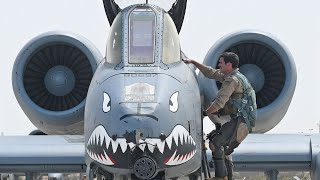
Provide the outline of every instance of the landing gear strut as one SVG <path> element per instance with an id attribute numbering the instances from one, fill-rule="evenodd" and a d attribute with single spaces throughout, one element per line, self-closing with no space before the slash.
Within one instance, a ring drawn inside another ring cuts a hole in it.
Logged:
<path id="1" fill-rule="evenodd" d="M 87 165 L 86 172 L 86 180 L 93 180 L 94 178 L 95 171 L 94 171 L 92 167 L 88 166 Z"/>

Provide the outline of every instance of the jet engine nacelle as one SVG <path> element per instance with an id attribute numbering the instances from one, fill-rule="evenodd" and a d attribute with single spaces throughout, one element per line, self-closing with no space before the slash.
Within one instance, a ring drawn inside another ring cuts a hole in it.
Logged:
<path id="1" fill-rule="evenodd" d="M 103 59 L 99 51 L 85 38 L 66 32 L 47 32 L 36 37 L 26 44 L 19 53 L 15 61 L 12 73 L 12 82 L 14 93 L 18 102 L 26 115 L 37 128 L 47 134 L 83 134 L 84 120 L 84 111 L 86 96 L 90 82 L 97 67 L 97 63 Z"/>
<path id="2" fill-rule="evenodd" d="M 239 69 L 248 79 L 256 92 L 258 111 L 258 117 L 254 131 L 256 133 L 263 133 L 268 131 L 277 125 L 282 119 L 287 111 L 295 90 L 297 74 L 296 73 L 296 68 L 292 56 L 285 46 L 276 38 L 266 33 L 255 31 L 240 31 L 224 37 L 211 47 L 204 60 L 204 64 L 217 68 L 219 57 L 223 52 L 230 51 L 238 54 L 240 59 Z M 198 77 L 203 100 L 203 106 L 208 107 L 215 97 L 222 83 L 206 78 L 200 71 Z M 220 122 L 222 117 L 220 118 L 214 115 L 210 115 L 209 118 L 214 122 Z"/>

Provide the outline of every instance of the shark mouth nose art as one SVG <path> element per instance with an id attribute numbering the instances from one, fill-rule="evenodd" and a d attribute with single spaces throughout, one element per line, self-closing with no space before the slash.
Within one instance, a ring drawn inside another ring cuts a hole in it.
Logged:
<path id="1" fill-rule="evenodd" d="M 140 139 L 138 143 L 131 142 L 127 142 L 126 138 L 120 138 L 110 137 L 103 126 L 100 125 L 95 128 L 90 137 L 87 143 L 86 151 L 89 156 L 95 161 L 105 165 L 113 166 L 117 164 L 117 159 L 123 157 L 123 155 L 136 150 L 143 152 L 149 151 L 152 156 L 160 157 L 162 163 L 168 166 L 173 166 L 178 165 L 184 163 L 188 161 L 195 155 L 196 151 L 196 144 L 194 140 L 187 130 L 181 125 L 175 126 L 170 135 L 168 135 L 164 141 L 159 138 L 145 138 L 144 140 Z"/>

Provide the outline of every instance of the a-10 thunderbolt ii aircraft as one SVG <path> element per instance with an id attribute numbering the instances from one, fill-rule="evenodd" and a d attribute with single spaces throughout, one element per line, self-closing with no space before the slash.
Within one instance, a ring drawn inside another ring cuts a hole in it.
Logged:
<path id="1" fill-rule="evenodd" d="M 132 5 L 122 9 L 112 0 L 104 0 L 104 6 L 111 27 L 107 45 L 105 58 L 104 59 L 94 46 L 84 38 L 67 32 L 48 32 L 34 38 L 21 50 L 16 59 L 13 70 L 13 89 L 19 104 L 34 125 L 47 134 L 85 134 L 85 159 L 87 167 L 87 178 L 92 179 L 95 174 L 101 174 L 110 179 L 154 179 L 175 178 L 187 175 L 192 179 L 201 178 L 202 136 L 202 122 L 201 107 L 207 107 L 214 98 L 220 85 L 214 81 L 206 79 L 201 73 L 197 76 L 193 67 L 181 62 L 185 56 L 181 51 L 178 34 L 182 26 L 187 0 L 177 0 L 168 12 L 157 6 L 148 3 Z M 250 80 L 257 94 L 258 118 L 254 132 L 261 133 L 268 131 L 281 121 L 287 110 L 294 92 L 296 81 L 296 71 L 291 55 L 277 39 L 265 33 L 250 30 L 233 33 L 223 38 L 212 47 L 205 58 L 204 63 L 216 67 L 220 53 L 227 51 L 236 52 L 240 57 L 240 71 Z M 226 118 L 210 115 L 210 120 L 217 122 Z"/>

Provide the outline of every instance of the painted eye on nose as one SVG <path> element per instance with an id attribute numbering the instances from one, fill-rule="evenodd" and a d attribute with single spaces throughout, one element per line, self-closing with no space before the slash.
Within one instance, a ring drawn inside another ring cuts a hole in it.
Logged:
<path id="1" fill-rule="evenodd" d="M 178 109 L 178 104 L 179 106 L 178 101 L 178 97 L 179 93 L 177 92 L 176 92 L 173 94 L 172 95 L 169 100 L 169 108 L 171 112 L 176 112 Z"/>
<path id="2" fill-rule="evenodd" d="M 108 94 L 106 93 L 104 93 L 103 102 L 103 112 L 107 113 L 108 112 L 110 111 L 111 107 L 111 100 Z"/>

